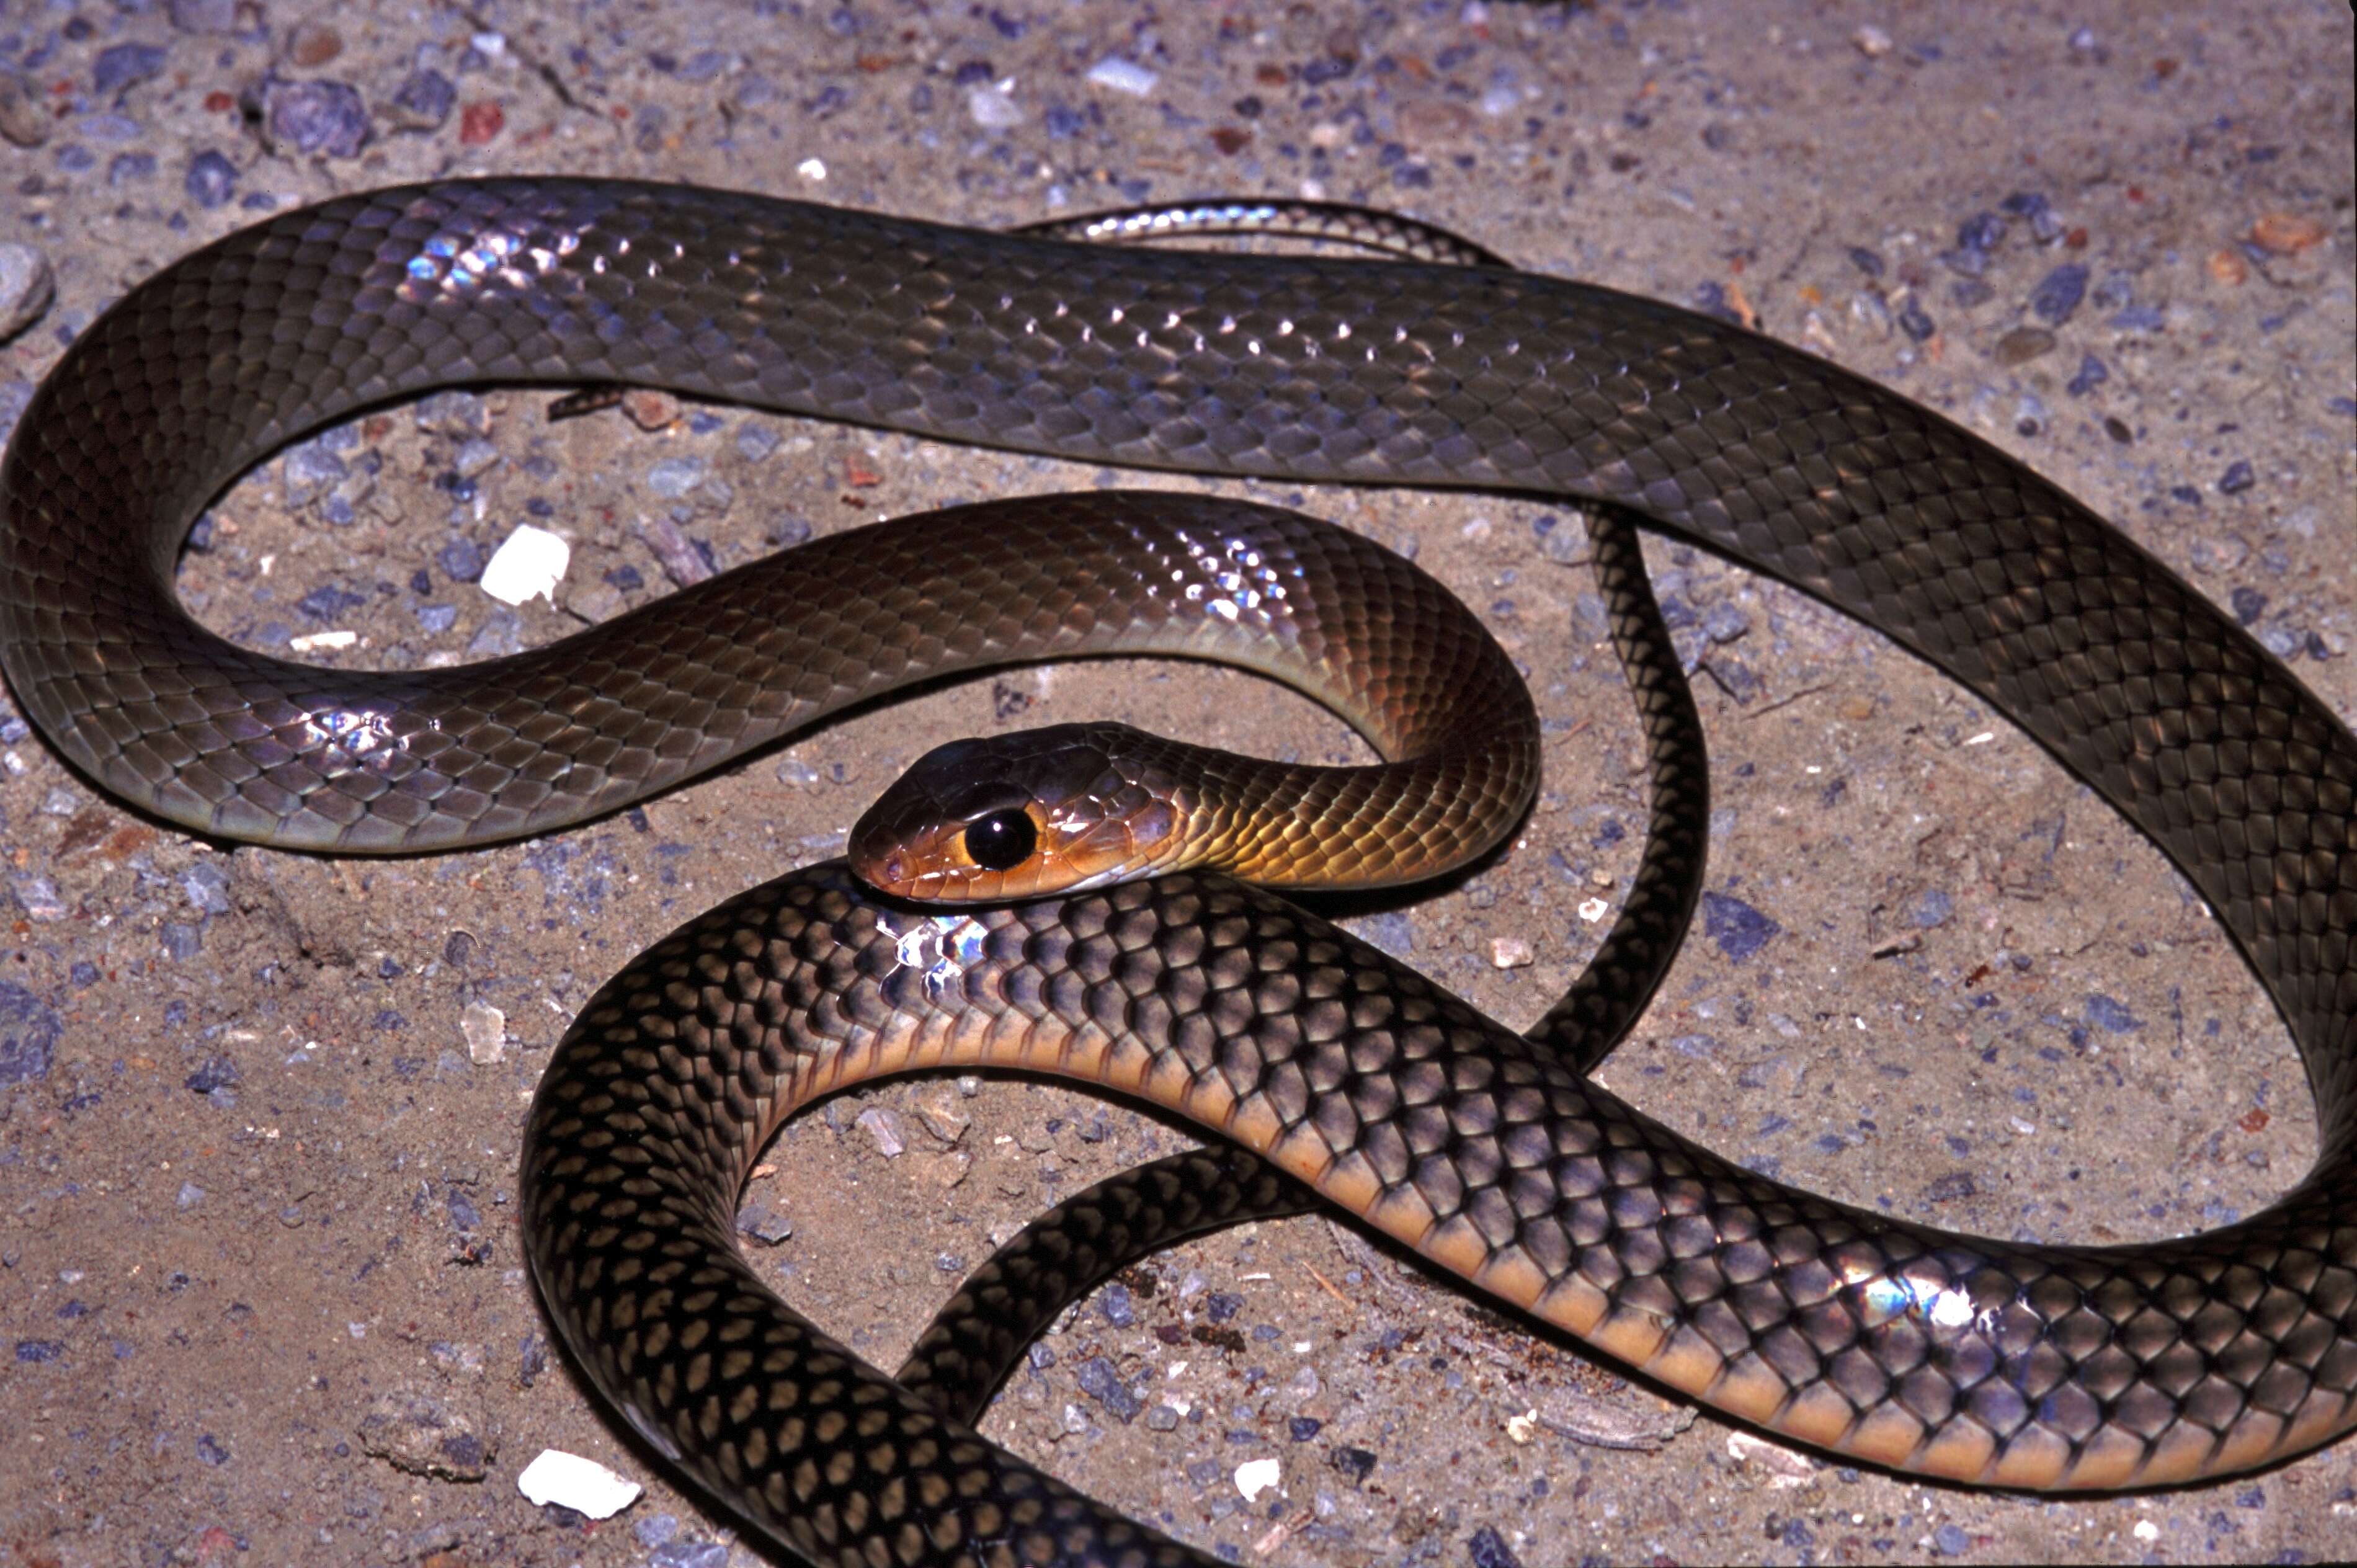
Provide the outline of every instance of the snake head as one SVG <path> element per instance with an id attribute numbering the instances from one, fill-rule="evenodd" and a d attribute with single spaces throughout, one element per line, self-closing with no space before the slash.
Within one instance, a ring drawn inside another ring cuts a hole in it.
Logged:
<path id="1" fill-rule="evenodd" d="M 1007 736 L 952 741 L 920 757 L 865 813 L 851 832 L 847 852 L 855 874 L 883 893 L 920 901 L 962 902 L 1019 899 L 1093 887 L 1153 874 L 1173 864 L 1181 816 L 1155 738 L 1119 724 L 1051 725 Z"/>

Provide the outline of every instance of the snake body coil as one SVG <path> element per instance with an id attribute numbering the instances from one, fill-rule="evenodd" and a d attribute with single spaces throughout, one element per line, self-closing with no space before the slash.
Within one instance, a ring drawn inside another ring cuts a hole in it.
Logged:
<path id="1" fill-rule="evenodd" d="M 792 1106 L 877 1071 L 985 1061 L 1092 1078 L 1231 1135 L 1436 1262 L 1737 1417 L 1860 1459 L 1977 1483 L 2081 1488 L 2160 1484 L 2266 1464 L 2348 1430 L 2357 1401 L 2357 740 L 2233 622 L 2076 500 L 1948 422 L 1814 357 L 1670 306 L 1547 277 L 1318 259 L 1134 253 L 963 231 L 727 193 L 533 177 L 389 189 L 282 215 L 200 251 L 135 290 L 79 339 L 27 410 L 0 471 L 0 661 L 27 713 L 74 762 L 124 795 L 203 830 L 304 843 L 392 848 L 531 832 L 640 796 L 718 760 L 751 728 L 710 698 L 695 650 L 653 650 L 614 693 L 517 680 L 492 703 L 425 674 L 358 700 L 347 677 L 245 655 L 225 665 L 169 595 L 174 546 L 217 488 L 278 444 L 362 405 L 452 382 L 624 381 L 988 445 L 1144 467 L 1605 498 L 1844 607 L 1985 695 L 2152 836 L 2215 908 L 2290 1024 L 2319 1105 L 2320 1160 L 2278 1203 L 2219 1231 L 2130 1248 L 2037 1247 L 1962 1237 L 1818 1199 L 1734 1167 L 1651 1121 L 1394 963 L 1276 899 L 1212 876 L 1181 876 L 1012 908 L 913 917 L 819 865 L 730 901 L 647 953 L 597 994 L 549 1068 L 528 1131 L 522 1205 L 534 1268 L 567 1342 L 640 1430 L 765 1529 L 823 1561 L 1145 1563 L 1185 1556 L 933 1412 L 815 1332 L 735 1258 L 729 1209 L 756 1149 Z"/>

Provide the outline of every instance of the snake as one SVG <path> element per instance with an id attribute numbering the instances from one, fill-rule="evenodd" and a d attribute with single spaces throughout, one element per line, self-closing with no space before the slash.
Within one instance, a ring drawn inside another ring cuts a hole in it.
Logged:
<path id="1" fill-rule="evenodd" d="M 964 1279 L 912 1344 L 893 1380 L 952 1419 L 974 1424 L 1030 1345 L 1109 1278 L 1181 1241 L 1241 1223 L 1317 1212 L 1317 1194 L 1240 1145 L 1223 1143 L 1150 1161 L 1103 1180 L 1031 1220 Z M 1636 535 L 1624 512 L 1594 507 L 1587 514 L 1598 597 L 1641 716 L 1652 801 L 1642 849 L 1617 917 L 1566 993 L 1525 1033 L 1580 1074 L 1593 1071 L 1642 1015 L 1684 941 L 1706 872 L 1709 766 L 1706 742 L 1676 645 L 1652 593 Z M 1014 231 L 1113 244 L 1238 237 L 1344 244 L 1361 252 L 1463 266 L 1510 268 L 1513 264 L 1486 247 L 1429 221 L 1353 205 L 1294 199 L 1195 199 L 1022 224 Z M 905 828 L 883 835 L 897 844 L 942 843 L 958 814 L 907 812 Z"/>
<path id="2" fill-rule="evenodd" d="M 132 290 L 76 340 L 33 397 L 0 464 L 0 662 L 26 714 L 69 762 L 122 798 L 201 832 L 343 850 L 414 849 L 544 831 L 713 768 L 759 720 L 731 702 L 727 648 L 610 649 L 615 687 L 591 692 L 563 671 L 445 707 L 447 671 L 359 696 L 349 674 L 216 655 L 169 591 L 175 549 L 214 492 L 275 446 L 355 410 L 447 384 L 629 382 L 946 439 L 1125 467 L 1604 500 L 1825 600 L 1944 671 L 2019 726 L 2159 846 L 2215 912 L 2287 1024 L 2319 1108 L 2318 1161 L 2268 1208 L 2215 1230 L 2129 1246 L 2035 1245 L 1966 1236 L 1823 1199 L 1738 1166 L 1626 1104 L 1566 1062 L 1280 895 L 1203 868 L 1015 902 L 920 908 L 823 861 L 726 901 L 633 961 L 587 1004 L 544 1073 L 526 1129 L 522 1206 L 531 1262 L 554 1321 L 591 1380 L 651 1443 L 759 1529 L 816 1562 L 1155 1563 L 1202 1559 L 992 1445 L 817 1331 L 736 1256 L 730 1208 L 762 1140 L 809 1100 L 883 1074 L 988 1064 L 1100 1083 L 1235 1141 L 1444 1271 L 1743 1423 L 1855 1461 L 1973 1485 L 2076 1489 L 2171 1485 L 2263 1466 L 2328 1442 L 2357 1423 L 2357 751 L 2348 725 L 2246 632 L 2108 521 L 2009 455 L 1863 376 L 1714 317 L 1552 275 L 1329 257 L 1186 254 L 1077 244 L 688 187 L 533 177 L 394 187 L 278 214 L 188 256 Z"/>

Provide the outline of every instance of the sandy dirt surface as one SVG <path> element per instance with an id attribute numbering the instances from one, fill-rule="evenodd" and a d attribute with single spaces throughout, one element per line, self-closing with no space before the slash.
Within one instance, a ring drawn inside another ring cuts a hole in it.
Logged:
<path id="1" fill-rule="evenodd" d="M 35 247 L 55 272 L 55 302 L 0 348 L 0 429 L 78 329 L 132 281 L 267 209 L 422 176 L 558 170 L 705 182 L 989 226 L 1181 194 L 1320 194 L 1419 213 L 1541 268 L 1738 316 L 1946 411 L 2089 500 L 2241 618 L 2340 712 L 2354 715 L 2352 21 L 2338 5 L 1373 5 L 921 0 L 583 5 L 0 0 L 0 242 Z M 0 1563 L 721 1565 L 762 1561 L 619 1432 L 551 1350 L 513 1229 L 519 1121 L 565 1021 L 629 955 L 721 897 L 826 853 L 900 764 L 950 736 L 1104 715 L 1272 755 L 1351 756 L 1339 723 L 1245 675 L 1144 663 L 1036 670 L 966 682 L 819 731 L 623 815 L 535 842 L 425 860 L 335 860 L 193 841 L 100 797 L 0 706 Z M 1835 612 L 1659 537 L 1647 552 L 1696 675 L 1717 764 L 1707 927 L 1604 1080 L 1736 1158 L 1846 1199 L 2002 1237 L 2134 1240 L 2194 1230 L 2260 1206 L 2306 1166 L 2314 1121 L 2281 1026 L 2198 902 L 2156 853 L 1983 704 Z M 2322 1560 L 2357 1555 L 2357 1445 L 2182 1491 L 2069 1500 L 1990 1495 L 1845 1468 L 1749 1436 L 1309 1218 L 1243 1229 L 1158 1258 L 1081 1309 L 1015 1378 L 988 1430 L 1058 1474 L 1232 1561 L 1269 1564 Z M 634 407 L 552 426 L 544 393 L 499 392 L 389 410 L 266 463 L 221 499 L 182 591 L 226 635 L 354 666 L 449 662 L 546 639 L 668 589 L 670 572 L 953 499 L 1109 482 L 1104 472 L 716 407 Z M 1526 834 L 1501 864 L 1444 896 L 1356 912 L 1352 928 L 1519 1026 L 1570 978 L 1634 864 L 1644 800 L 1639 745 L 1569 510 L 1493 499 L 1215 486 L 1299 504 L 1407 550 L 1483 614 L 1531 675 L 1553 770 Z M 748 1193 L 745 1243 L 764 1275 L 831 1330 L 888 1366 L 966 1269 L 1053 1198 L 1188 1139 L 1178 1126 L 1044 1083 L 924 1080 L 846 1097 L 790 1127 Z M 526 1502 L 514 1477 L 545 1447 L 598 1457 L 649 1490 L 607 1523 Z M 558 601 L 510 611 L 477 585 L 482 558 L 526 521 L 573 543 Z M 1238 1468 L 1269 1459 L 1279 1479 L 1247 1501 Z"/>

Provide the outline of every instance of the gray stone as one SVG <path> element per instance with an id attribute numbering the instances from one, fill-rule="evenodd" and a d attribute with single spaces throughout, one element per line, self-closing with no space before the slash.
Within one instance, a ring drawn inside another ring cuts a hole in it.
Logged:
<path id="1" fill-rule="evenodd" d="M 5 342 L 44 315 L 54 299 L 54 277 L 45 252 L 28 244 L 0 242 L 0 342 Z"/>
<path id="2" fill-rule="evenodd" d="M 285 81 L 273 80 L 263 89 L 263 119 L 265 136 L 274 150 L 344 159 L 357 156 L 369 138 L 370 124 L 366 108 L 357 89 L 345 82 L 328 81 Z"/>

